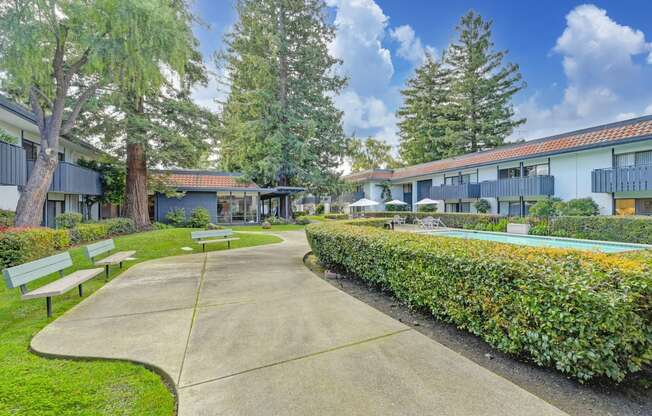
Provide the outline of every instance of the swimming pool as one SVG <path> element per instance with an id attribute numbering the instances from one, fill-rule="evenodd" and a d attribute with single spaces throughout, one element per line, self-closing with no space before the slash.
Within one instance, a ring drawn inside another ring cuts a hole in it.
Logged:
<path id="1" fill-rule="evenodd" d="M 522 235 L 502 233 L 498 232 L 491 232 L 468 230 L 444 230 L 440 231 L 431 231 L 426 233 L 430 235 L 450 237 L 482 240 L 521 245 L 541 247 L 551 247 L 584 250 L 597 251 L 607 253 L 613 253 L 645 249 L 650 249 L 652 246 L 637 244 L 584 240 L 566 238 Z"/>

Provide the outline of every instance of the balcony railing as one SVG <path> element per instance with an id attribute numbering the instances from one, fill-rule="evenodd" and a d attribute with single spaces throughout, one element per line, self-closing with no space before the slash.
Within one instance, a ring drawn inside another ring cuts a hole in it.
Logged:
<path id="1" fill-rule="evenodd" d="M 541 196 L 549 196 L 554 194 L 554 177 L 549 175 L 537 175 L 531 176 L 501 179 L 494 181 L 485 181 L 480 184 L 481 186 L 480 196 L 484 198 L 516 197 Z"/>
<path id="2" fill-rule="evenodd" d="M 480 195 L 480 184 L 476 183 L 465 183 L 467 184 L 445 185 L 432 186 L 430 198 L 436 200 L 446 200 L 478 198 Z"/>
<path id="3" fill-rule="evenodd" d="M 341 195 L 337 198 L 335 198 L 336 201 L 340 203 L 352 203 L 361 199 L 365 197 L 365 193 L 363 192 L 349 192 Z"/>
<path id="4" fill-rule="evenodd" d="M 49 189 L 50 192 L 58 192 L 74 194 L 99 195 L 102 193 L 100 174 L 93 170 L 85 168 L 66 162 L 59 162 L 53 176 L 52 182 Z M 34 161 L 27 161 L 27 178 L 33 169 Z"/>
<path id="5" fill-rule="evenodd" d="M 597 193 L 625 192 L 638 191 L 643 191 L 652 190 L 652 165 L 641 165 L 637 166 L 623 167 L 608 169 L 597 169 L 592 171 L 592 192 Z"/>
<path id="6" fill-rule="evenodd" d="M 24 186 L 27 180 L 26 155 L 25 151 L 23 148 L 3 142 L 0 142 L 0 185 L 11 185 Z"/>

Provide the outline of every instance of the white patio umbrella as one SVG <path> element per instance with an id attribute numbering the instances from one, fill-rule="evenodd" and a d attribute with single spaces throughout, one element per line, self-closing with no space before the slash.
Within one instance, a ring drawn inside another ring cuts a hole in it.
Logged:
<path id="1" fill-rule="evenodd" d="M 399 200 L 394 199 L 396 200 L 392 200 L 384 203 L 386 204 L 384 205 L 408 205 L 407 203 Z"/>
<path id="2" fill-rule="evenodd" d="M 380 203 L 369 199 L 363 198 L 349 205 L 349 207 L 366 207 L 378 205 Z"/>
<path id="3" fill-rule="evenodd" d="M 415 203 L 415 205 L 430 205 L 434 204 L 437 205 L 438 203 L 438 201 L 433 200 L 429 198 L 425 198 Z"/>

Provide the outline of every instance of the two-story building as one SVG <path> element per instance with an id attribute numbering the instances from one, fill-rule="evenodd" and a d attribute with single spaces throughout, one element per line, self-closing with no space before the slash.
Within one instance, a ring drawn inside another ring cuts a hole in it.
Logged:
<path id="1" fill-rule="evenodd" d="M 64 212 L 87 212 L 88 218 L 97 219 L 101 216 L 99 203 L 88 207 L 84 197 L 101 195 L 102 190 L 99 172 L 84 168 L 75 164 L 80 158 L 93 159 L 100 157 L 102 153 L 90 144 L 67 137 L 61 137 L 58 151 L 59 163 L 54 175 L 43 209 L 43 226 L 54 226 L 55 216 Z M 0 140 L 0 209 L 15 211 L 21 190 L 26 183 L 39 151 L 40 139 L 35 117 L 31 111 L 0 95 L 0 130 L 5 135 L 13 138 L 12 143 Z"/>
<path id="2" fill-rule="evenodd" d="M 378 169 L 347 175 L 344 179 L 357 185 L 357 191 L 348 196 L 350 202 L 363 197 L 382 202 L 380 195 L 385 185 L 391 186 L 392 198 L 404 201 L 415 211 L 417 201 L 428 198 L 438 201 L 437 210 L 441 212 L 475 212 L 474 203 L 482 198 L 490 203 L 492 213 L 503 215 L 527 215 L 530 206 L 540 199 L 555 197 L 565 200 L 590 197 L 598 204 L 602 215 L 652 215 L 652 115 L 509 145 L 494 149 L 392 170 Z M 382 203 L 377 209 L 384 210 Z"/>

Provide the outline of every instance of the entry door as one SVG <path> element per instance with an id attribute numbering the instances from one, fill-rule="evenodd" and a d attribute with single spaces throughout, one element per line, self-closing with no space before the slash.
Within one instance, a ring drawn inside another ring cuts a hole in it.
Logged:
<path id="1" fill-rule="evenodd" d="M 45 225 L 49 227 L 55 227 L 56 223 L 55 220 L 58 215 L 64 212 L 64 201 L 54 201 L 48 200 L 47 203 L 46 216 L 45 221 Z"/>

